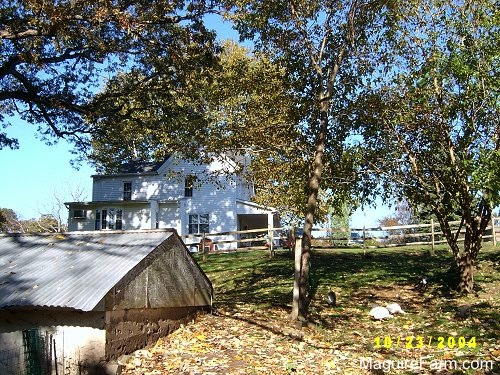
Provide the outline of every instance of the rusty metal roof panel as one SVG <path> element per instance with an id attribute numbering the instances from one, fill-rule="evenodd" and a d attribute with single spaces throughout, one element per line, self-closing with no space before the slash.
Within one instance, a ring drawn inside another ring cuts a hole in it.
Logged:
<path id="1" fill-rule="evenodd" d="M 39 235 L 0 235 L 0 308 L 23 306 L 57 307 L 70 308 L 86 311 L 93 310 L 106 294 L 118 282 L 134 267 L 166 239 L 173 235 L 173 231 L 155 230 L 156 231 L 74 232 L 63 234 Z"/>

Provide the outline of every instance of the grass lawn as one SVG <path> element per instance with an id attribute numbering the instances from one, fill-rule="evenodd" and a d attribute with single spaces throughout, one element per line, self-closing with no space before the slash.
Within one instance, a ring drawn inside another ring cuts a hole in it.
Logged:
<path id="1" fill-rule="evenodd" d="M 315 249 L 311 259 L 311 282 L 312 289 L 309 322 L 306 328 L 298 329 L 289 323 L 293 284 L 293 256 L 285 250 L 278 250 L 275 258 L 270 260 L 266 251 L 243 251 L 223 254 L 210 254 L 205 261 L 197 258 L 214 285 L 217 315 L 202 318 L 157 344 L 165 364 L 158 373 L 296 373 L 382 374 L 383 373 L 424 374 L 500 374 L 500 251 L 487 244 L 479 255 L 475 275 L 476 294 L 462 297 L 453 291 L 458 282 L 452 256 L 444 245 L 431 255 L 427 246 L 383 249 Z M 367 315 L 372 305 L 385 306 L 388 302 L 398 302 L 407 314 L 397 315 L 392 320 L 374 321 Z M 170 357 L 170 362 L 164 360 L 174 345 L 180 352 L 193 354 L 192 343 L 202 344 L 196 364 Z M 430 287 L 422 294 L 413 288 L 418 276 L 428 275 Z M 326 295 L 331 288 L 337 293 L 337 307 L 327 306 Z M 456 315 L 458 310 L 470 307 L 470 314 Z M 142 373 L 131 368 L 130 374 Z"/>

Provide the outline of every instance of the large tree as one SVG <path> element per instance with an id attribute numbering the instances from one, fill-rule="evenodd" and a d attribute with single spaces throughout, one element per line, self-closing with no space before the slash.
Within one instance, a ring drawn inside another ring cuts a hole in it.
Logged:
<path id="1" fill-rule="evenodd" d="M 298 310 L 294 309 L 292 320 L 306 316 L 309 302 L 309 268 L 311 249 L 311 230 L 317 217 L 318 195 L 321 184 L 326 182 L 335 192 L 340 185 L 335 178 L 338 174 L 338 167 L 351 166 L 353 159 L 345 156 L 346 142 L 350 130 L 347 122 L 343 121 L 349 101 L 357 95 L 364 76 L 370 73 L 370 66 L 364 65 L 362 56 L 377 38 L 382 28 L 390 26 L 381 21 L 390 14 L 392 2 L 380 1 L 272 1 L 235 0 L 226 2 L 226 6 L 242 37 L 255 41 L 257 50 L 264 51 L 286 67 L 287 77 L 296 94 L 301 96 L 300 105 L 307 110 L 300 124 L 309 146 L 309 171 L 301 176 L 307 181 L 305 192 L 306 200 L 303 208 L 304 220 L 304 231 L 300 270 Z M 325 180 L 325 175 L 331 178 Z"/>
<path id="2" fill-rule="evenodd" d="M 499 203 L 500 180 L 499 60 L 498 47 L 500 43 L 498 7 L 491 0 L 477 1 L 446 2 L 427 0 L 415 3 L 409 2 L 400 10 L 401 28 L 394 33 L 387 56 L 388 65 L 382 67 L 387 76 L 380 79 L 372 89 L 366 92 L 356 118 L 364 127 L 364 144 L 368 169 L 375 172 L 386 194 L 406 199 L 414 208 L 426 207 L 435 215 L 453 253 L 460 275 L 459 289 L 463 292 L 472 292 L 474 262 L 481 247 L 482 238 L 490 221 L 493 208 Z M 458 230 L 453 231 L 447 221 L 459 214 L 461 221 Z M 458 241 L 462 229 L 466 232 L 463 244 Z"/>
<path id="3" fill-rule="evenodd" d="M 142 159 L 158 159 L 174 153 L 196 162 L 205 162 L 224 157 L 228 159 L 232 171 L 245 173 L 247 178 L 255 184 L 261 203 L 275 205 L 278 201 L 274 193 L 285 183 L 297 190 L 303 189 L 304 182 L 282 176 L 303 175 L 304 157 L 308 150 L 303 145 L 308 145 L 297 126 L 300 110 L 285 78 L 282 67 L 260 54 L 253 54 L 245 48 L 229 41 L 223 44 L 217 56 L 217 64 L 213 64 L 210 69 L 194 71 L 183 81 L 187 83 L 179 88 L 176 82 L 163 77 L 147 85 L 134 73 L 123 74 L 108 83 L 102 96 L 110 96 L 110 92 L 123 90 L 122 85 L 136 87 L 124 101 L 110 100 L 102 116 L 91 118 L 99 136 L 94 138 L 91 159 L 99 167 L 111 172 L 121 162 L 138 157 Z M 285 209 L 295 209 L 296 203 L 292 196 L 289 201 L 278 203 Z"/>
<path id="4" fill-rule="evenodd" d="M 106 1 L 94 0 L 55 1 L 37 0 L 0 0 L 0 120 L 4 128 L 9 125 L 9 117 L 18 116 L 38 126 L 39 134 L 49 142 L 63 136 L 75 144 L 77 149 L 84 152 L 88 151 L 90 136 L 94 131 L 90 122 L 82 121 L 85 116 L 94 115 L 109 98 L 101 95 L 98 100 L 92 100 L 96 91 L 109 79 L 114 78 L 118 72 L 134 71 L 141 75 L 142 80 L 153 80 L 164 74 L 171 76 L 178 67 L 189 69 L 209 64 L 214 50 L 213 34 L 206 30 L 200 19 L 207 9 L 203 0 L 186 3 L 182 1 L 112 0 Z M 4 147 L 18 148 L 18 141 L 6 132 L 0 132 L 0 149 Z M 129 92 L 115 92 L 113 99 L 126 98 Z M 154 60 L 162 57 L 162 70 L 156 69 Z M 195 65 L 179 66 L 178 59 Z M 129 91 L 135 87 L 124 86 Z"/>

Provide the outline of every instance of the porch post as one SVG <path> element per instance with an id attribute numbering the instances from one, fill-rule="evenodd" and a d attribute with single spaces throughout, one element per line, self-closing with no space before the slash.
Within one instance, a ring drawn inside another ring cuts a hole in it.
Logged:
<path id="1" fill-rule="evenodd" d="M 150 203 L 150 228 L 153 229 L 157 229 L 157 222 L 159 225 L 159 204 L 157 200 L 151 200 Z"/>

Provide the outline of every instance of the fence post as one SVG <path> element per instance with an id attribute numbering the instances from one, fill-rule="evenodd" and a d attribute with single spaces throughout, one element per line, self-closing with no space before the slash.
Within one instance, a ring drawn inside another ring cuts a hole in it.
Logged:
<path id="1" fill-rule="evenodd" d="M 366 228 L 364 224 L 363 227 L 363 235 L 362 239 L 363 243 L 363 256 L 365 257 L 367 256 L 367 252 L 366 235 Z"/>
<path id="2" fill-rule="evenodd" d="M 268 236 L 269 246 L 270 258 L 273 258 L 274 256 L 274 240 L 273 231 L 272 227 L 269 227 L 268 230 Z"/>
<path id="3" fill-rule="evenodd" d="M 431 254 L 434 255 L 435 251 L 435 240 L 434 225 L 434 221 L 435 220 L 431 219 Z"/>
<path id="4" fill-rule="evenodd" d="M 202 233 L 201 250 L 202 250 L 203 258 L 202 258 L 204 262 L 206 260 L 206 256 L 207 252 L 205 250 L 205 233 Z"/>
<path id="5" fill-rule="evenodd" d="M 492 227 L 492 231 L 493 245 L 496 246 L 496 234 L 495 223 L 495 219 L 492 214 L 491 221 Z"/>
<path id="6" fill-rule="evenodd" d="M 294 321 L 298 319 L 299 311 L 299 301 L 300 297 L 299 284 L 301 264 L 302 247 L 301 242 L 302 244 L 302 238 L 297 238 L 295 242 L 294 255 L 295 253 L 294 260 L 294 273 L 293 294 L 291 320 Z"/>
<path id="7" fill-rule="evenodd" d="M 274 258 L 274 217 L 272 213 L 268 213 L 268 236 L 269 246 L 270 258 Z"/>

